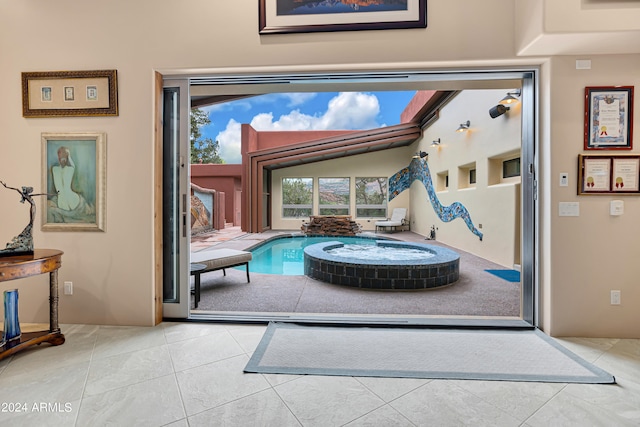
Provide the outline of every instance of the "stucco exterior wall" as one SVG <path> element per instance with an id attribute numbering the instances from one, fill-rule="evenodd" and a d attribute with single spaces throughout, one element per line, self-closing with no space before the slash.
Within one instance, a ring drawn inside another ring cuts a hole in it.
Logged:
<path id="1" fill-rule="evenodd" d="M 203 164 L 193 164 L 191 167 L 191 182 L 202 187 L 225 193 L 224 223 L 236 223 L 233 225 L 239 225 L 240 211 L 241 207 L 234 202 L 236 192 L 241 192 L 241 182 L 242 166 L 238 164 L 212 165 Z"/>
<path id="2" fill-rule="evenodd" d="M 460 218 L 447 223 L 439 219 L 432 206 L 424 186 L 417 181 L 411 185 L 411 207 L 414 212 L 421 212 L 412 216 L 412 230 L 427 236 L 432 226 L 437 228 L 437 240 L 475 254 L 510 268 L 517 264 L 516 255 L 520 250 L 518 209 L 520 197 L 519 179 L 502 179 L 502 159 L 520 157 L 521 139 L 521 126 L 520 103 L 514 106 L 502 116 L 492 119 L 488 111 L 506 95 L 507 90 L 467 90 L 461 92 L 442 109 L 437 121 L 424 131 L 422 140 L 414 144 L 414 151 L 425 151 L 429 154 L 428 163 L 438 198 L 443 205 L 448 206 L 455 202 L 460 202 L 467 208 L 475 225 L 483 234 L 482 242 L 472 233 Z M 471 167 L 476 169 L 476 184 L 468 184 L 468 171 Z M 438 175 L 445 176 L 449 176 L 449 187 L 444 189 L 442 183 L 438 183 Z M 459 125 L 469 120 L 471 128 L 465 132 L 456 132 Z M 432 141 L 440 139 L 440 145 L 432 147 Z"/>

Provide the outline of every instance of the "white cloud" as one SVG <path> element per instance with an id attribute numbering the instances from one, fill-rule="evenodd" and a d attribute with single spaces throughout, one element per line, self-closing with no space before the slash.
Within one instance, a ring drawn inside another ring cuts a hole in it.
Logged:
<path id="1" fill-rule="evenodd" d="M 317 118 L 313 116 L 300 113 L 299 110 L 292 110 L 288 115 L 283 115 L 276 121 L 273 120 L 273 113 L 263 113 L 256 116 L 252 119 L 250 125 L 255 129 L 259 131 L 283 131 L 306 130 L 311 130 L 315 129 L 314 125 L 317 121 Z"/>
<path id="2" fill-rule="evenodd" d="M 232 119 L 228 123 L 226 129 L 218 134 L 216 139 L 219 143 L 219 154 L 221 158 L 225 160 L 225 163 L 232 164 L 238 164 L 242 162 L 241 153 L 241 124 Z"/>
<path id="3" fill-rule="evenodd" d="M 379 102 L 375 95 L 355 92 L 340 93 L 329 101 L 327 109 L 323 114 L 315 115 L 304 114 L 297 109 L 281 116 L 275 121 L 272 113 L 261 113 L 253 117 L 250 123 L 252 127 L 259 131 L 320 130 L 360 130 L 381 127 L 376 118 L 380 110 Z M 220 156 L 228 163 L 241 163 L 240 146 L 240 124 L 232 119 L 227 125 L 226 129 L 218 134 L 216 139 L 220 144 Z M 293 96 L 289 99 L 300 101 L 305 97 L 297 98 Z"/>
<path id="4" fill-rule="evenodd" d="M 296 109 L 274 121 L 272 113 L 261 113 L 252 119 L 251 124 L 255 129 L 263 131 L 272 130 L 334 130 L 338 129 L 355 130 L 374 128 L 381 126 L 376 120 L 380 107 L 376 95 L 354 92 L 339 93 L 329 101 L 326 112 L 320 115 L 310 115 L 302 113 Z"/>
<path id="5" fill-rule="evenodd" d="M 317 96 L 317 93 L 288 93 L 286 94 L 282 94 L 285 98 L 289 99 L 288 107 L 294 107 L 303 104 Z"/>
<path id="6" fill-rule="evenodd" d="M 347 93 L 342 93 L 330 100 L 327 111 L 322 118 L 323 124 L 323 129 L 366 129 L 379 127 L 376 118 L 380 111 L 379 101 L 375 95 L 356 92 L 351 92 Z"/>

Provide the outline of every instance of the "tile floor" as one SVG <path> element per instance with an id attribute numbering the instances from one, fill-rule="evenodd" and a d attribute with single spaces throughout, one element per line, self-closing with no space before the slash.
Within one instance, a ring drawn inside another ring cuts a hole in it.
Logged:
<path id="1" fill-rule="evenodd" d="M 242 374 L 242 370 L 264 333 L 266 326 L 204 323 L 164 323 L 156 327 L 125 327 L 78 325 L 62 325 L 67 342 L 58 348 L 44 344 L 0 361 L 0 425 L 23 426 L 278 426 L 482 426 L 640 426 L 640 339 L 563 339 L 559 341 L 580 356 L 615 375 L 618 385 L 590 385 L 508 382 Z"/>

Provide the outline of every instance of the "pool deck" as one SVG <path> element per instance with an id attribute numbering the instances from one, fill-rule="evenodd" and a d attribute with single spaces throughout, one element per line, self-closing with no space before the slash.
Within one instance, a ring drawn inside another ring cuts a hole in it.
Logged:
<path id="1" fill-rule="evenodd" d="M 452 285 L 432 290 L 404 291 L 383 291 L 355 289 L 326 283 L 304 276 L 287 276 L 251 273 L 251 282 L 247 283 L 244 271 L 228 269 L 224 277 L 221 272 L 206 273 L 201 277 L 201 299 L 197 310 L 192 310 L 193 315 L 218 317 L 226 315 L 275 318 L 294 315 L 336 316 L 419 317 L 443 317 L 520 319 L 521 285 L 501 279 L 485 271 L 489 269 L 505 269 L 505 267 L 457 249 L 451 248 L 436 241 L 428 241 L 422 236 L 410 231 L 392 233 L 380 233 L 379 236 L 404 241 L 437 245 L 452 249 L 460 254 L 460 280 Z M 209 248 L 227 248 L 245 250 L 278 235 L 296 233 L 296 231 L 271 231 L 253 234 L 242 233 L 237 226 L 206 236 L 196 236 L 192 238 L 191 251 L 195 252 Z M 362 233 L 374 237 L 376 233 Z"/>

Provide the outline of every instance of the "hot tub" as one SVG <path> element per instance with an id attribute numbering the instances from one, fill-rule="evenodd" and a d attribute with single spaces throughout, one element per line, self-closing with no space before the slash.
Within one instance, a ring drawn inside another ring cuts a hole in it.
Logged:
<path id="1" fill-rule="evenodd" d="M 459 278 L 459 256 L 456 252 L 439 246 L 416 243 L 378 240 L 376 246 L 390 252 L 391 257 L 374 255 L 371 259 L 362 256 L 365 249 L 356 248 L 352 255 L 346 254 L 340 255 L 331 253 L 333 250 L 343 248 L 345 244 L 335 241 L 325 242 L 307 246 L 304 250 L 304 271 L 307 276 L 328 283 L 364 289 L 381 290 L 408 290 L 431 289 L 454 284 Z M 406 257 L 395 256 L 394 252 L 407 249 L 414 254 Z"/>

